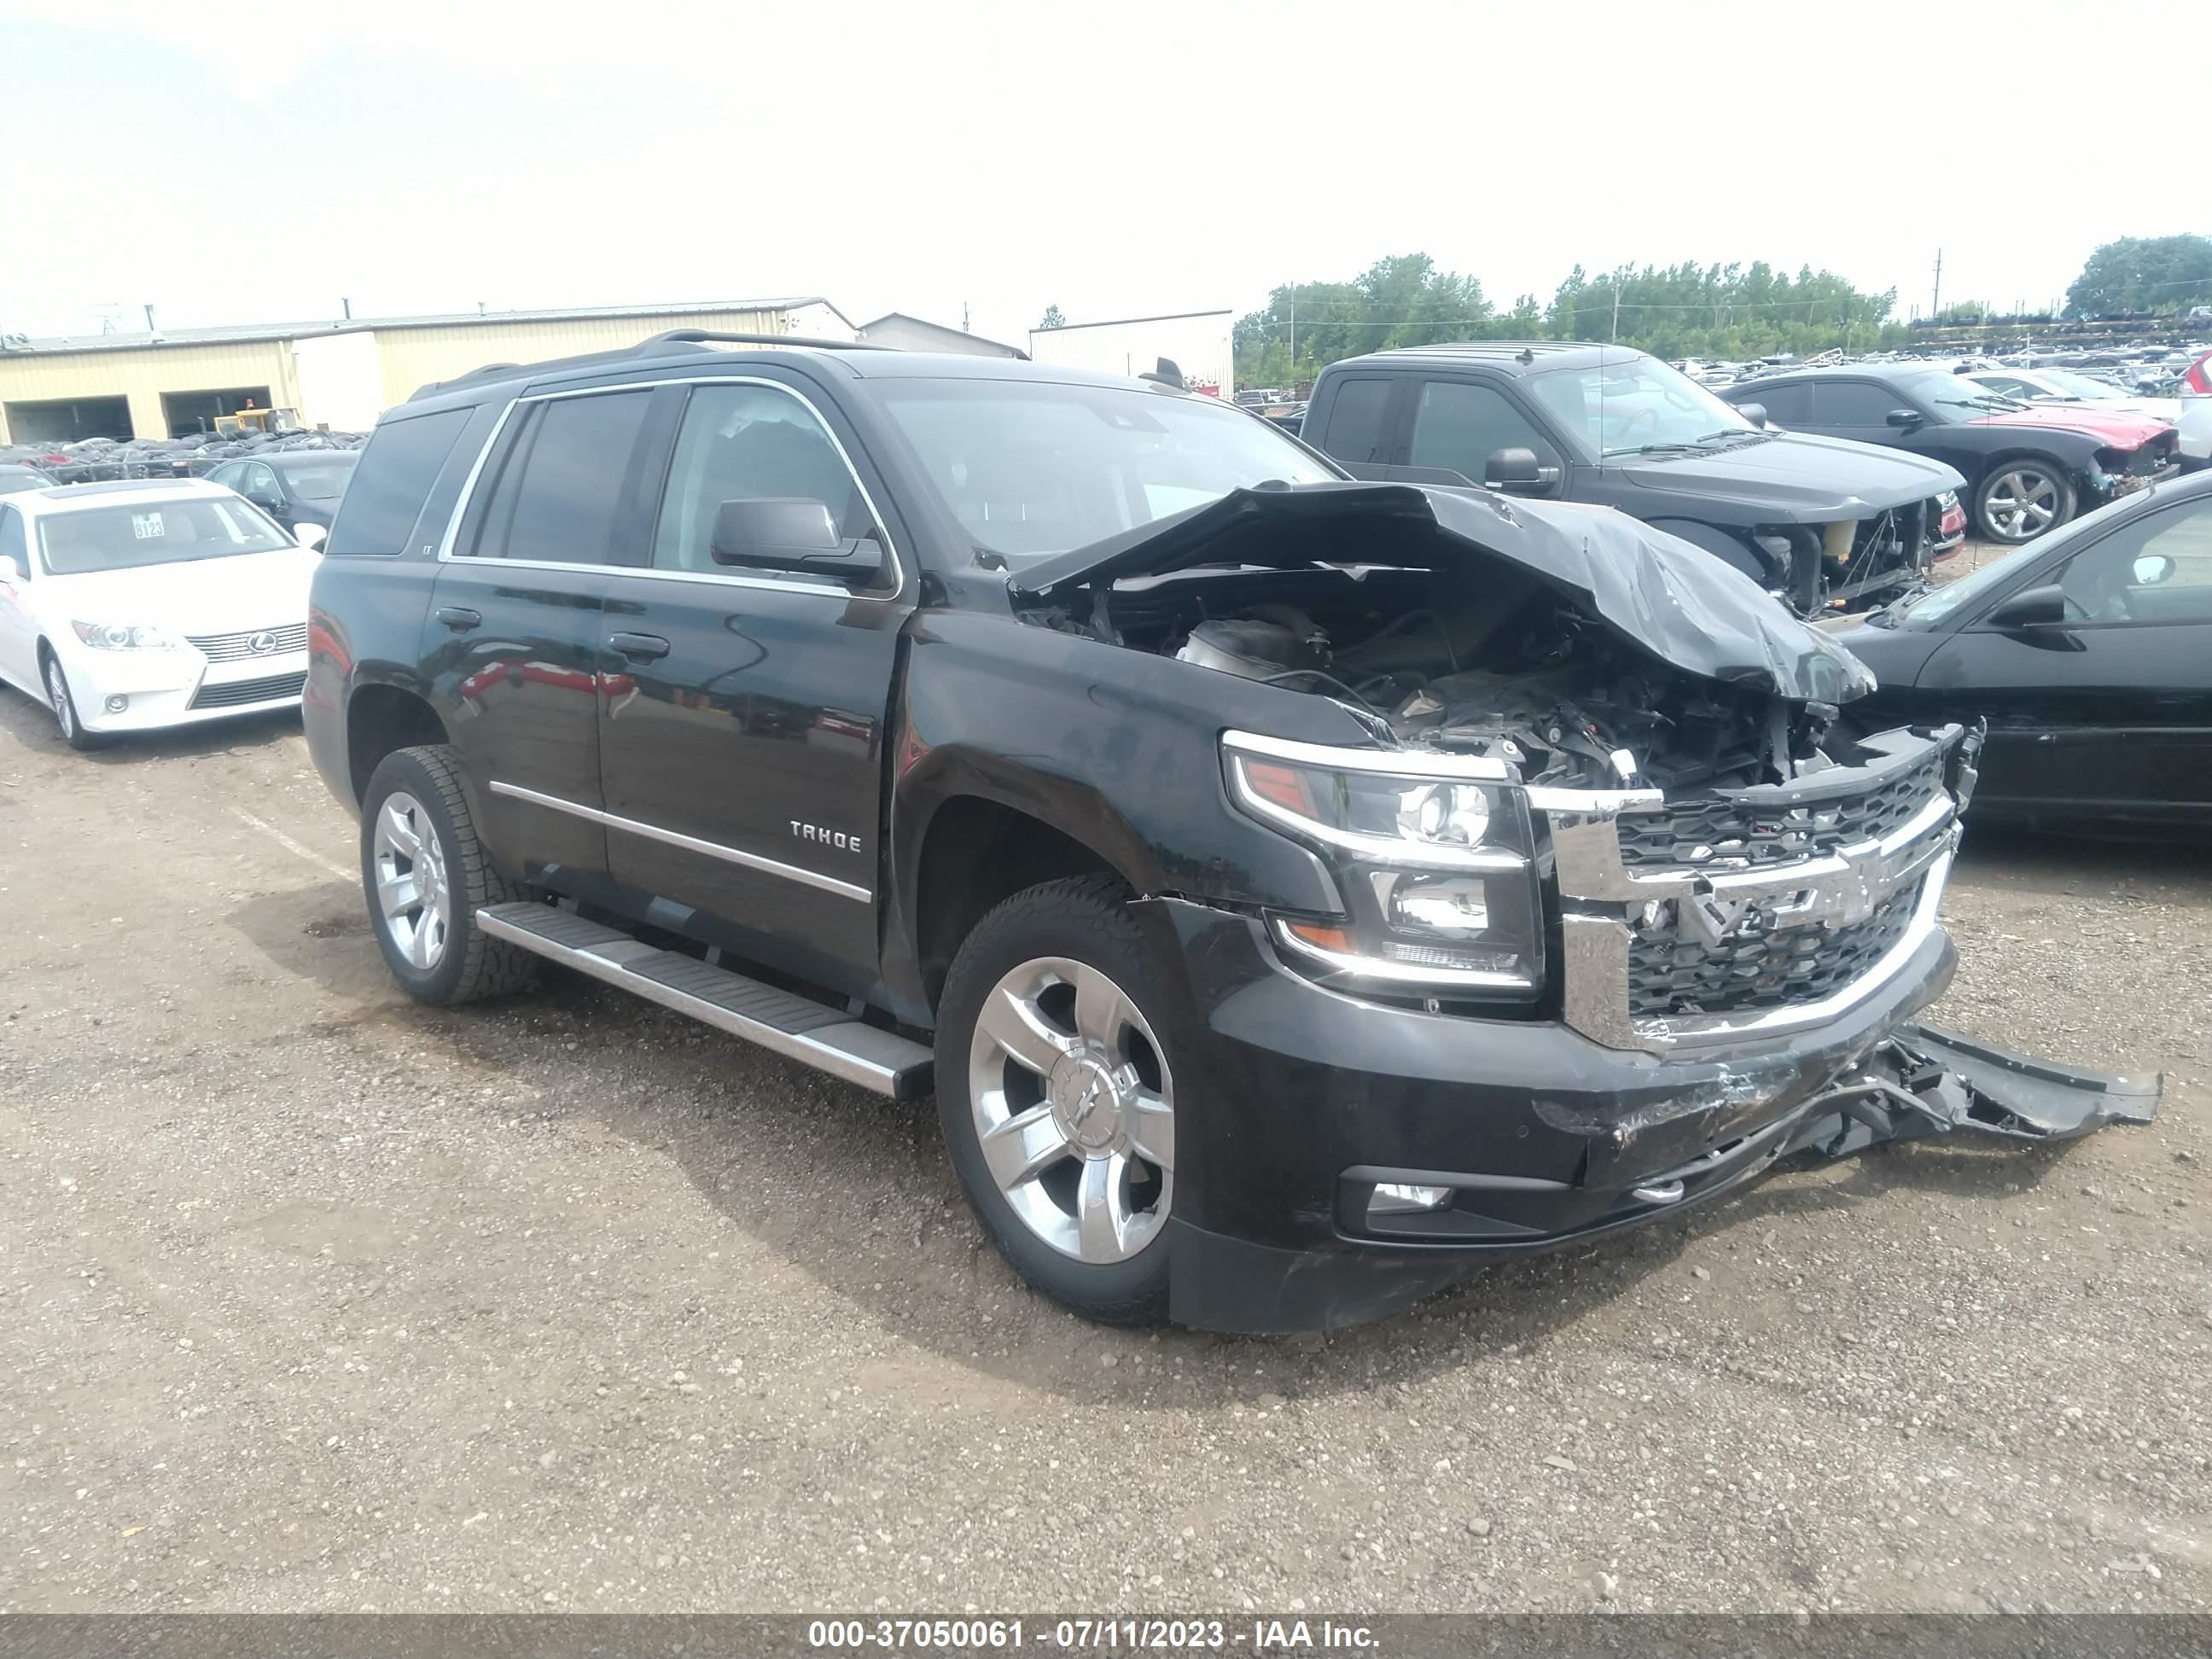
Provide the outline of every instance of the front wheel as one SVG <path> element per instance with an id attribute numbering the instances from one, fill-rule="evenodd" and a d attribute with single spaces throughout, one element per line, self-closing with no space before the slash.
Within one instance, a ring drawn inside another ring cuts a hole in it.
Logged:
<path id="1" fill-rule="evenodd" d="M 45 659 L 44 673 L 48 702 L 57 720 L 59 733 L 70 748 L 82 753 L 100 747 L 102 739 L 99 734 L 86 731 L 80 720 L 66 678 L 57 657 L 48 653 Z"/>
<path id="2" fill-rule="evenodd" d="M 1002 1253 L 1025 1280 L 1079 1313 L 1109 1324 L 1157 1323 L 1167 1312 L 1170 1212 L 1176 1183 L 1176 1091 L 1145 945 L 1119 883 L 1103 877 L 1051 881 L 1008 898 L 975 927 L 954 960 L 941 1000 L 936 1051 L 937 1095 L 949 1153 L 974 1209 Z"/>
<path id="3" fill-rule="evenodd" d="M 363 884 L 376 937 L 392 976 L 412 998 L 433 1006 L 452 1006 L 520 990 L 534 979 L 536 957 L 511 944 L 490 939 L 476 924 L 477 908 L 522 896 L 498 872 L 476 835 L 454 750 L 441 744 L 400 750 L 386 757 L 375 769 L 363 799 L 361 849 Z"/>
<path id="4" fill-rule="evenodd" d="M 1985 536 L 2009 545 L 2024 543 L 2069 520 L 2077 504 L 2074 486 L 2057 464 L 2032 459 L 2016 459 L 1996 464 L 1983 481 L 1976 495 L 1976 514 Z"/>

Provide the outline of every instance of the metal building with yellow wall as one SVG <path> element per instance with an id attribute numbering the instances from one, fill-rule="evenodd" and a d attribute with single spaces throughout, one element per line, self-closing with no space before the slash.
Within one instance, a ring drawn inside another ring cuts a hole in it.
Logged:
<path id="1" fill-rule="evenodd" d="M 851 339 L 857 331 L 836 307 L 817 295 L 691 305 L 477 313 L 196 329 L 41 340 L 0 339 L 0 444 L 58 443 L 90 437 L 160 438 L 211 431 L 216 418 L 249 407 L 294 410 L 302 425 L 365 431 L 383 409 L 404 399 L 421 386 L 495 362 L 528 362 L 631 345 L 656 333 L 678 328 Z"/>

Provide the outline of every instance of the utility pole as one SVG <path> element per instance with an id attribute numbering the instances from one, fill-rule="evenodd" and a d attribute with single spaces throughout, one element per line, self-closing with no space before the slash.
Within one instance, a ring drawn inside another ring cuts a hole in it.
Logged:
<path id="1" fill-rule="evenodd" d="M 1289 304 L 1289 348 L 1288 354 L 1289 373 L 1293 387 L 1296 382 L 1295 314 L 1296 307 L 1296 285 L 1292 284 Z"/>
<path id="2" fill-rule="evenodd" d="M 1936 252 L 1934 270 L 1934 288 L 1931 298 L 1931 320 L 1940 319 L 1940 294 L 1942 262 L 1942 252 L 1940 246 Z"/>
<path id="3" fill-rule="evenodd" d="M 963 301 L 963 332 L 968 332 L 971 331 L 969 325 L 969 302 Z"/>

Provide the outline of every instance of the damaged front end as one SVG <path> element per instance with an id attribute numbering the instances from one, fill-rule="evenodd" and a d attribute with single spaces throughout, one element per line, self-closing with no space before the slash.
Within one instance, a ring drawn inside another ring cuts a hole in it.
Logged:
<path id="1" fill-rule="evenodd" d="M 1534 1119 L 1579 1152 L 1565 1173 L 1510 1172 L 1506 1199 L 1492 1170 L 1373 1172 L 1365 1188 L 1453 1193 L 1433 1213 L 1359 1224 L 1359 1180 L 1338 1206 L 1352 1234 L 1528 1248 L 1627 1223 L 1731 1183 L 1792 1150 L 1847 1152 L 1874 1141 L 1960 1130 L 2052 1139 L 2150 1115 L 2158 1086 L 2081 1076 L 1909 1024 L 1950 971 L 1938 916 L 1982 737 L 1959 724 L 1844 738 L 1837 714 L 1873 684 L 1863 664 L 1715 559 L 1620 514 L 1447 489 L 1350 485 L 1247 491 L 1110 546 L 1064 556 L 1014 586 L 1025 620 L 1334 702 L 1346 735 L 1329 744 L 1232 730 L 1223 737 L 1224 784 L 1239 811 L 1309 847 L 1329 870 L 1341 903 L 1331 915 L 1270 914 L 1259 921 L 1281 970 L 1370 1006 L 1476 1025 L 1504 1042 L 1512 1026 L 1565 1028 L 1585 1044 L 1574 1086 L 1533 1091 Z"/>

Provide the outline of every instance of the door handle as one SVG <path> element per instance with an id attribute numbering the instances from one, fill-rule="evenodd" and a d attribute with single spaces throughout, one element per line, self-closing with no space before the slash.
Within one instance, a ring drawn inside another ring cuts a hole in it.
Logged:
<path id="1" fill-rule="evenodd" d="M 671 649 L 670 642 L 662 637 L 627 632 L 617 632 L 609 635 L 608 645 L 627 659 L 641 661 L 656 659 L 667 655 Z"/>
<path id="2" fill-rule="evenodd" d="M 439 607 L 434 613 L 436 620 L 455 632 L 465 632 L 478 626 L 482 620 L 481 614 L 476 610 L 456 606 Z"/>

